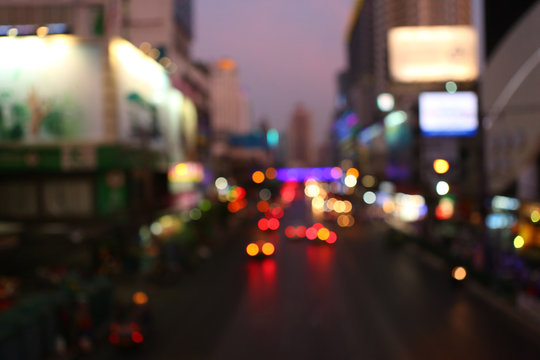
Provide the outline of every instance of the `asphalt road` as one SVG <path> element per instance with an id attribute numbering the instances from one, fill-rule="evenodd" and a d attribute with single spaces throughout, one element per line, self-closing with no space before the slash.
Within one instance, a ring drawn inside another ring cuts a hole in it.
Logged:
<path id="1" fill-rule="evenodd" d="M 297 202 L 286 214 L 276 235 L 277 251 L 273 257 L 265 259 L 251 259 L 242 251 L 253 229 L 245 226 L 230 247 L 173 286 L 163 288 L 148 284 L 132 287 L 145 289 L 149 293 L 154 313 L 155 331 L 139 348 L 126 351 L 118 351 L 107 344 L 100 344 L 90 358 L 102 359 L 409 359 L 540 359 L 540 342 L 538 336 L 466 289 L 451 282 L 447 273 L 421 259 L 408 247 L 390 247 L 384 238 L 385 228 L 383 224 L 371 222 L 358 222 L 354 227 L 339 231 L 337 244 L 331 245 L 311 242 L 305 239 L 291 240 L 282 235 L 286 225 L 311 225 L 302 202 Z"/>

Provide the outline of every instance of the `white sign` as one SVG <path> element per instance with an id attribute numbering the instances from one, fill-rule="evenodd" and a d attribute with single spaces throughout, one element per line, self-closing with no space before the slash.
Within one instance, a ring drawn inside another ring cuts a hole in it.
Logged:
<path id="1" fill-rule="evenodd" d="M 445 92 L 424 92 L 419 95 L 419 123 L 422 134 L 426 136 L 471 136 L 476 133 L 478 126 L 478 102 L 476 93 L 472 92 L 457 92 L 453 94 Z"/>
<path id="2" fill-rule="evenodd" d="M 472 26 L 428 26 L 398 27 L 390 29 L 388 33 L 388 52 L 389 70 L 392 78 L 398 82 L 427 82 L 460 81 L 472 81 L 478 77 L 478 47 L 477 32 Z"/>

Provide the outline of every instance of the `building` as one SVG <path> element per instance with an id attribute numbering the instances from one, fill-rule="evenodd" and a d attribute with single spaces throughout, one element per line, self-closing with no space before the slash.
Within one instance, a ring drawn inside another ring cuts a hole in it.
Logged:
<path id="1" fill-rule="evenodd" d="M 288 142 L 288 165 L 291 167 L 308 167 L 313 165 L 314 157 L 314 151 L 312 125 L 312 118 L 310 113 L 302 104 L 298 104 L 294 109 L 289 123 Z"/>
<path id="2" fill-rule="evenodd" d="M 211 98 L 213 118 L 212 119 L 212 126 L 214 133 L 218 136 L 221 134 L 244 134 L 250 132 L 250 112 L 248 99 L 240 84 L 238 70 L 236 62 L 229 58 L 223 58 L 216 62 L 211 69 Z"/>
<path id="3" fill-rule="evenodd" d="M 434 192 L 435 179 L 429 171 L 430 165 L 435 158 L 448 156 L 457 159 L 456 165 L 465 163 L 464 168 L 474 167 L 472 156 L 468 156 L 463 160 L 463 153 L 473 153 L 475 145 L 474 141 L 450 139 L 428 139 L 420 136 L 418 117 L 419 93 L 430 91 L 445 91 L 445 82 L 453 78 L 416 81 L 405 81 L 397 77 L 392 71 L 393 65 L 392 49 L 388 35 L 395 29 L 416 29 L 422 26 L 430 27 L 441 26 L 460 26 L 475 27 L 478 22 L 477 0 L 444 0 L 440 1 L 416 0 L 384 0 L 382 1 L 357 1 L 353 10 L 347 33 L 349 66 L 347 70 L 349 75 L 347 94 L 349 108 L 357 115 L 360 126 L 358 142 L 360 149 L 357 153 L 360 158 L 356 160 L 361 170 L 382 172 L 377 167 L 384 163 L 382 176 L 399 184 L 409 185 L 420 184 Z M 372 154 L 375 150 L 372 146 L 363 144 L 361 139 L 369 138 L 377 132 L 385 143 L 386 163 L 378 161 L 376 166 L 371 166 L 372 159 L 380 159 L 381 147 L 377 146 L 377 155 Z M 377 106 L 377 97 L 384 92 L 390 94 L 393 99 L 392 109 L 383 110 Z M 474 89 L 475 81 L 458 81 L 461 91 Z M 453 174 L 465 174 L 466 170 L 460 169 Z M 398 60 L 403 63 L 404 55 Z"/>

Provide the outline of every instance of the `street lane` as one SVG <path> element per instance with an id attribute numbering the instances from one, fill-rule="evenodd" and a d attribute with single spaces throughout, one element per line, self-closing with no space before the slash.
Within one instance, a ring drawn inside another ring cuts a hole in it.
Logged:
<path id="1" fill-rule="evenodd" d="M 390 247 L 385 239 L 385 225 L 377 222 L 358 222 L 354 227 L 339 231 L 338 242 L 333 246 L 314 240 L 284 238 L 283 229 L 288 225 L 312 225 L 313 219 L 307 219 L 304 202 L 295 202 L 286 213 L 276 239 L 276 255 L 265 259 L 251 259 L 242 251 L 252 230 L 245 227 L 230 248 L 193 273 L 186 276 L 179 284 L 169 288 L 148 287 L 148 291 L 154 303 L 157 329 L 155 336 L 137 352 L 119 353 L 102 347 L 95 358 L 166 359 L 186 358 L 191 359 L 444 359 L 536 359 L 540 353 L 537 338 L 461 286 L 457 286 L 450 281 L 448 274 L 421 261 L 408 246 Z"/>

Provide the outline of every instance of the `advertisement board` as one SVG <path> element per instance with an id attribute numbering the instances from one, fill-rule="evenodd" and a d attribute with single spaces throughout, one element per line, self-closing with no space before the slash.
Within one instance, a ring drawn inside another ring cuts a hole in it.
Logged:
<path id="1" fill-rule="evenodd" d="M 476 133 L 478 126 L 478 101 L 476 93 L 472 92 L 457 92 L 453 94 L 445 92 L 424 92 L 419 95 L 419 124 L 421 132 L 424 136 L 432 137 L 439 136 L 472 136 Z"/>
<path id="2" fill-rule="evenodd" d="M 478 76 L 479 71 L 478 58 L 478 42 L 476 30 L 472 26 L 458 25 L 451 26 L 422 26 L 400 27 L 393 28 L 388 31 L 388 59 L 390 75 L 394 81 L 407 83 L 422 82 L 463 81 L 474 81 Z"/>
<path id="3" fill-rule="evenodd" d="M 43 142 L 84 139 L 89 140 L 98 139 L 103 135 L 102 117 L 103 101 L 101 80 L 102 68 L 102 48 L 99 43 L 83 42 L 72 36 L 66 35 L 54 35 L 42 38 L 35 36 L 13 37 L 0 37 L 0 103 L 0 141 L 15 142 Z"/>

